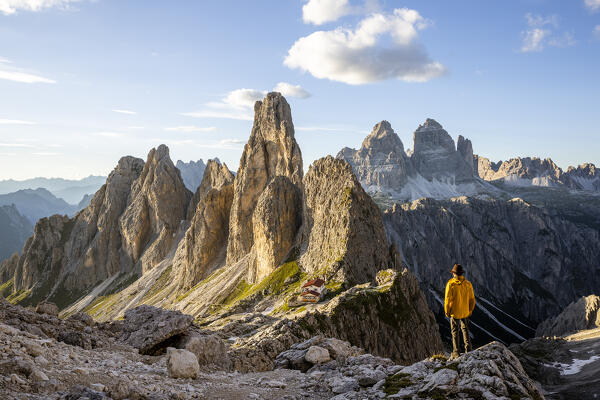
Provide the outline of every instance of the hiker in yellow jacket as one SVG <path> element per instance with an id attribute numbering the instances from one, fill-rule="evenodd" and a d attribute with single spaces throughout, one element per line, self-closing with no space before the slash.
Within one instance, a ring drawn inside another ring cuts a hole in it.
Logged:
<path id="1" fill-rule="evenodd" d="M 469 319 L 475 307 L 475 300 L 473 288 L 471 282 L 465 279 L 463 267 L 459 264 L 455 264 L 453 268 L 450 272 L 453 274 L 453 278 L 448 281 L 445 292 L 445 315 L 450 318 L 453 350 L 450 358 L 455 358 L 459 356 L 459 328 L 462 332 L 466 352 L 472 351 L 472 347 L 469 335 Z"/>

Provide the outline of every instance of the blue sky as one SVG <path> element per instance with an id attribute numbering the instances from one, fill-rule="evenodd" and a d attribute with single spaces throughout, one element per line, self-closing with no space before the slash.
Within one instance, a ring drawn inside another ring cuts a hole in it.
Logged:
<path id="1" fill-rule="evenodd" d="M 562 167 L 587 162 L 600 163 L 599 125 L 600 59 L 600 0 L 517 0 L 508 2 L 458 1 L 293 0 L 219 1 L 113 0 L 0 0 L 0 179 L 23 179 L 37 176 L 79 178 L 92 174 L 108 174 L 122 155 L 145 157 L 150 148 L 166 142 L 174 161 L 218 157 L 235 170 L 251 128 L 251 103 L 265 92 L 280 87 L 291 104 L 297 139 L 303 152 L 305 168 L 316 158 L 338 152 L 343 146 L 358 147 L 373 125 L 383 119 L 389 120 L 407 148 L 412 148 L 412 132 L 428 117 L 437 119 L 455 139 L 460 134 L 473 140 L 474 152 L 496 160 L 519 156 L 550 157 Z"/>

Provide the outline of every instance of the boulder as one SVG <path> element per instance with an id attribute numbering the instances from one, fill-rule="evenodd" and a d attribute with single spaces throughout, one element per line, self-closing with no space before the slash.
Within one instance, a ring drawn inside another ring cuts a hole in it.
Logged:
<path id="1" fill-rule="evenodd" d="M 121 340 L 138 349 L 141 354 L 161 354 L 168 346 L 169 340 L 176 341 L 189 329 L 193 321 L 193 317 L 182 313 L 178 311 L 168 310 L 146 305 L 143 305 L 126 311 L 124 315 L 124 323 L 120 325 L 123 329 L 120 336 Z"/>
<path id="2" fill-rule="evenodd" d="M 59 312 L 58 308 L 54 303 L 48 302 L 42 302 L 37 305 L 35 311 L 40 314 L 46 314 L 54 316 L 58 316 L 58 312 Z"/>
<path id="3" fill-rule="evenodd" d="M 312 364 L 319 364 L 327 362 L 331 359 L 328 350 L 322 347 L 316 346 L 311 346 L 307 351 L 304 357 L 306 361 Z"/>
<path id="4" fill-rule="evenodd" d="M 181 349 L 167 348 L 167 368 L 169 376 L 173 378 L 190 378 L 194 379 L 198 377 L 200 372 L 199 367 L 198 360 L 195 354 L 185 349 Z"/>
<path id="5" fill-rule="evenodd" d="M 184 346 L 185 349 L 195 354 L 198 360 L 199 365 L 204 366 L 214 366 L 225 369 L 229 369 L 231 365 L 231 362 L 228 355 L 228 345 L 220 338 L 216 335 L 194 335 L 187 340 Z"/>

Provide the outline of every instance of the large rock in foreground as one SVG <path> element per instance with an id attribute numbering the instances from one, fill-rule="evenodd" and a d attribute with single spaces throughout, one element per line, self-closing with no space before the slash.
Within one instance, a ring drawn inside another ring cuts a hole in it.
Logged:
<path id="1" fill-rule="evenodd" d="M 382 388 L 387 394 L 397 398 L 412 398 L 416 395 L 420 398 L 471 398 L 480 399 L 512 398 L 541 400 L 545 398 L 532 379 L 527 375 L 517 357 L 503 345 L 497 342 L 493 342 L 451 361 L 446 361 L 444 357 L 437 357 L 414 364 L 401 369 L 395 374 L 387 378 Z"/>
<path id="2" fill-rule="evenodd" d="M 193 321 L 193 317 L 177 311 L 166 310 L 150 306 L 144 305 L 125 311 L 123 323 L 120 324 L 121 330 L 120 340 L 138 349 L 141 354 L 148 354 L 152 355 L 161 353 L 174 342 L 179 340 L 181 335 L 187 331 L 191 326 Z"/>

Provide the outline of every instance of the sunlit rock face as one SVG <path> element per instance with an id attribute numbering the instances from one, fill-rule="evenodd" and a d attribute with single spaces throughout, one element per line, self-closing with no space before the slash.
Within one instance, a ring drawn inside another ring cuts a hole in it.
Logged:
<path id="1" fill-rule="evenodd" d="M 213 269 L 224 261 L 228 235 L 230 211 L 233 198 L 233 183 L 234 177 L 225 164 L 221 164 L 216 160 L 208 160 L 203 180 L 193 197 L 188 214 L 190 225 L 178 248 L 174 263 L 175 276 L 179 279 L 181 286 L 187 289 L 191 287 L 207 275 Z"/>
<path id="2" fill-rule="evenodd" d="M 300 149 L 294 137 L 294 128 L 289 104 L 280 93 L 269 93 L 263 101 L 256 101 L 254 123 L 250 138 L 244 149 L 240 162 L 240 166 L 234 181 L 234 191 L 229 228 L 229 240 L 227 252 L 227 264 L 232 264 L 250 253 L 255 242 L 254 233 L 264 232 L 263 228 L 253 226 L 257 220 L 253 215 L 261 197 L 271 180 L 278 176 L 285 177 L 294 188 L 289 185 L 284 186 L 292 192 L 283 195 L 283 187 L 269 189 L 278 192 L 284 197 L 291 200 L 294 196 L 293 192 L 301 192 L 303 169 Z M 253 254 L 253 260 L 272 260 L 276 263 L 269 267 L 262 261 L 257 265 L 261 270 L 260 274 L 255 271 L 256 265 L 250 266 L 249 278 L 253 280 L 267 272 L 269 268 L 275 268 L 281 260 L 279 256 L 291 250 L 282 248 L 275 251 L 259 244 Z M 272 238 L 282 235 L 286 238 L 274 241 L 287 247 L 291 233 L 287 231 L 295 226 L 272 225 L 266 229 L 273 231 L 267 235 Z M 269 255 L 259 253 L 264 249 Z"/>
<path id="3" fill-rule="evenodd" d="M 314 162 L 310 167 L 304 179 L 304 205 L 303 248 L 300 263 L 307 272 L 316 272 L 322 270 L 323 276 L 351 284 L 372 281 L 378 270 L 388 268 L 391 260 L 379 209 L 357 180 L 350 165 L 345 161 L 328 156 Z"/>
<path id="4" fill-rule="evenodd" d="M 415 176 L 415 171 L 410 159 L 405 152 L 403 143 L 387 121 L 382 121 L 375 125 L 372 131 L 364 140 L 359 151 L 346 147 L 341 150 L 337 157 L 345 160 L 351 165 L 356 176 L 365 188 L 377 188 L 381 187 L 400 188 L 407 183 L 408 177 Z"/>
<path id="5" fill-rule="evenodd" d="M 163 259 L 171 247 L 175 233 L 186 216 L 187 207 L 192 196 L 190 191 L 186 189 L 179 171 L 174 165 L 169 156 L 169 150 L 164 144 L 150 151 L 142 173 L 133 185 L 128 206 L 120 220 L 121 230 L 123 234 L 125 249 L 134 262 L 140 261 L 142 272 L 146 272 Z"/>

